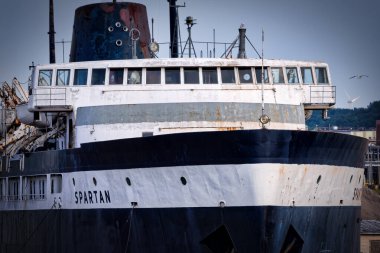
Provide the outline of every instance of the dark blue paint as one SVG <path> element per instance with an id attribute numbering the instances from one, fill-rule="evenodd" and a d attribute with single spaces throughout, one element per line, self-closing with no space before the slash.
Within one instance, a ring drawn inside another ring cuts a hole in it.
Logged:
<path id="1" fill-rule="evenodd" d="M 70 62 L 123 59 L 132 59 L 132 44 L 129 32 L 132 28 L 137 28 L 140 32 L 140 40 L 137 41 L 137 58 L 149 58 L 150 54 L 148 50 L 148 46 L 150 42 L 150 37 L 146 9 L 144 5 L 133 3 L 123 3 L 109 3 L 93 4 L 80 7 L 76 10 L 74 24 L 70 58 Z M 121 40 L 122 43 L 121 47 L 116 45 L 116 40 Z M 120 27 L 115 26 L 118 21 L 120 23 Z M 127 32 L 123 30 L 124 26 L 128 28 Z M 114 31 L 109 31 L 110 26 Z M 124 16 L 123 13 L 129 13 Z M 133 25 L 130 20 L 133 19 Z"/>

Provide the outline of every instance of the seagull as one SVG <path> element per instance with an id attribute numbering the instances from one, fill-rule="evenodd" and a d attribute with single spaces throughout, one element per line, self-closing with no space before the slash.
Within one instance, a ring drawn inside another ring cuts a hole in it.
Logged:
<path id="1" fill-rule="evenodd" d="M 348 104 L 352 104 L 361 97 L 359 95 L 358 97 L 351 99 L 350 98 L 347 102 Z"/>
<path id="2" fill-rule="evenodd" d="M 360 96 L 353 98 L 351 98 L 351 97 L 345 89 L 345 93 L 347 98 L 347 103 L 351 109 L 352 108 L 353 108 L 354 103 L 360 98 Z"/>
<path id="3" fill-rule="evenodd" d="M 355 75 L 348 78 L 351 79 L 355 79 L 353 78 L 358 79 L 362 79 L 364 77 L 368 77 L 366 78 L 370 77 L 367 75 L 361 74 L 363 75 Z"/>

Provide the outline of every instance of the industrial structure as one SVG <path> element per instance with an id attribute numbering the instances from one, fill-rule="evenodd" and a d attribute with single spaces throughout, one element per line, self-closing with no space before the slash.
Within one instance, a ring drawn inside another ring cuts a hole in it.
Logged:
<path id="1" fill-rule="evenodd" d="M 380 120 L 376 120 L 376 132 L 374 137 L 369 139 L 369 143 L 368 150 L 366 154 L 365 165 L 365 170 L 366 180 L 368 184 L 368 185 L 378 187 L 380 180 L 380 126 Z"/>

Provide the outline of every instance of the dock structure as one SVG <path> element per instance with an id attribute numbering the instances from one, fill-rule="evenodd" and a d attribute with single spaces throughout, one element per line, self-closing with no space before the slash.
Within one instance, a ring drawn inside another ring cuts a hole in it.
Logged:
<path id="1" fill-rule="evenodd" d="M 366 180 L 367 184 L 371 186 L 378 187 L 380 183 L 380 120 L 376 120 L 376 127 L 375 138 L 371 140 L 370 140 L 367 153 L 366 152 L 365 163 L 365 172 Z"/>

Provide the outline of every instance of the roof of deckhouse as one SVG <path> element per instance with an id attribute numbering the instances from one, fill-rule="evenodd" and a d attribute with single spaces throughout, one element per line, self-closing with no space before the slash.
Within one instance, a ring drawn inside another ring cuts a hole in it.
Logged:
<path id="1" fill-rule="evenodd" d="M 363 220 L 361 221 L 360 230 L 360 234 L 363 235 L 380 235 L 380 221 L 376 220 Z"/>

